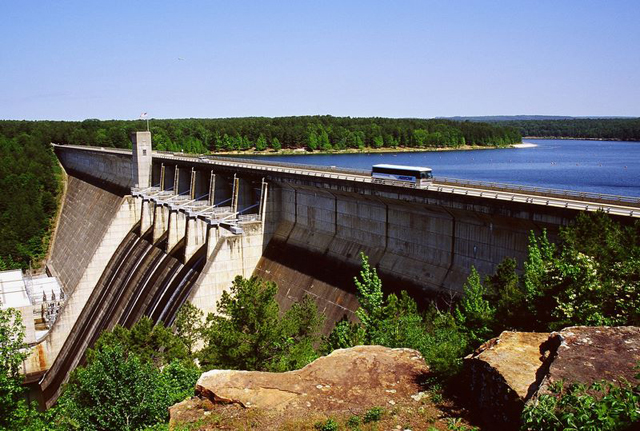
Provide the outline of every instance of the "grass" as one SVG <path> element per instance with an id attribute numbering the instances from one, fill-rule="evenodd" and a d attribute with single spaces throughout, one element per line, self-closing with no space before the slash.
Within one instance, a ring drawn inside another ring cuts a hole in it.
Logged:
<path id="1" fill-rule="evenodd" d="M 185 431 L 208 430 L 267 430 L 300 431 L 365 431 L 402 430 L 409 429 L 413 431 L 431 429 L 441 431 L 457 430 L 462 431 L 475 429 L 464 419 L 459 418 L 466 412 L 458 410 L 452 402 L 446 399 L 436 406 L 429 395 L 416 402 L 412 400 L 384 408 L 379 406 L 360 411 L 347 408 L 341 412 L 324 413 L 301 410 L 280 412 L 267 411 L 254 408 L 245 408 L 235 405 L 209 405 L 204 408 L 195 400 L 190 412 L 190 418 L 186 423 L 175 424 L 175 430 Z M 205 411 L 210 412 L 206 417 Z"/>

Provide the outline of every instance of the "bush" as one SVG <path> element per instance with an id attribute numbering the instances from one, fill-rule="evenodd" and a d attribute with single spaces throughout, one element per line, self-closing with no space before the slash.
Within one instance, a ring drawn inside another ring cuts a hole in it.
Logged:
<path id="1" fill-rule="evenodd" d="M 314 428 L 319 431 L 337 431 L 339 428 L 338 423 L 336 422 L 332 419 L 328 419 L 327 421 L 323 422 L 319 422 L 314 425 Z"/>
<path id="2" fill-rule="evenodd" d="M 505 260 L 497 269 L 496 274 L 487 278 L 486 284 L 490 287 L 493 301 L 497 306 L 495 330 L 512 329 L 546 331 L 574 325 L 640 325 L 640 221 L 630 226 L 622 226 L 602 212 L 579 214 L 573 225 L 561 229 L 559 244 L 551 244 L 545 231 L 537 237 L 531 231 L 528 249 L 528 255 L 521 279 L 515 272 L 515 262 L 511 259 Z"/>
<path id="3" fill-rule="evenodd" d="M 364 414 L 363 418 L 363 422 L 366 423 L 376 422 L 380 420 L 382 417 L 384 413 L 384 409 L 380 407 L 373 407 Z"/>
<path id="4" fill-rule="evenodd" d="M 361 423 L 361 418 L 355 415 L 350 417 L 349 418 L 347 421 L 347 425 L 348 427 L 353 429 L 358 428 Z"/>
<path id="5" fill-rule="evenodd" d="M 606 382 L 595 383 L 588 387 L 577 384 L 564 388 L 561 382 L 550 387 L 552 393 L 541 395 L 536 402 L 525 407 L 522 416 L 522 430 L 543 431 L 578 430 L 611 431 L 637 429 L 632 427 L 640 425 L 640 386 L 633 387 L 628 383 L 615 384 Z"/>
<path id="6" fill-rule="evenodd" d="M 430 371 L 443 378 L 449 378 L 459 373 L 462 367 L 462 359 L 465 354 L 468 353 L 469 345 L 466 335 L 459 327 L 451 313 L 439 311 L 433 307 L 425 319 L 428 323 L 425 333 L 425 343 L 420 350 L 430 368 Z"/>

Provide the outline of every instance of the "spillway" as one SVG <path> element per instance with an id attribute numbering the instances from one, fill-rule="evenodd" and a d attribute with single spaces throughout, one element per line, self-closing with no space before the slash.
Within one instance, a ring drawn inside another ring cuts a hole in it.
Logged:
<path id="1" fill-rule="evenodd" d="M 52 403 L 58 396 L 61 386 L 66 380 L 73 369 L 84 362 L 87 349 L 91 348 L 104 330 L 111 330 L 117 323 L 129 328 L 143 316 L 148 316 L 156 323 L 160 321 L 172 323 L 178 310 L 189 294 L 203 267 L 204 260 L 202 251 L 184 265 L 177 257 L 182 249 L 178 246 L 169 254 L 163 248 L 167 239 L 161 239 L 157 244 L 153 244 L 150 233 L 140 237 L 140 227 L 138 223 L 120 244 L 103 273 L 53 365 L 40 384 L 47 404 Z"/>

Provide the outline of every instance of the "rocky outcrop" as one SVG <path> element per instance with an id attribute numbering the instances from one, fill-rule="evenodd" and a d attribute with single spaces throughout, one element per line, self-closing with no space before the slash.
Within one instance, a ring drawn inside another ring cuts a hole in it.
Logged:
<path id="1" fill-rule="evenodd" d="M 569 327 L 550 335 L 548 345 L 555 353 L 547 371 L 540 383 L 540 388 L 535 395 L 549 392 L 548 387 L 555 382 L 562 381 L 569 383 L 577 382 L 588 385 L 600 380 L 617 381 L 623 379 L 634 383 L 638 382 L 635 377 L 637 373 L 635 367 L 640 360 L 640 327 Z"/>
<path id="2" fill-rule="evenodd" d="M 505 332 L 481 346 L 477 351 L 465 358 L 465 367 L 469 377 L 472 403 L 476 405 L 484 422 L 498 429 L 517 429 L 521 412 L 526 403 L 543 393 L 547 393 L 549 385 L 560 380 L 568 384 L 577 382 L 587 384 L 604 379 L 612 381 L 623 379 L 635 382 L 635 367 L 640 359 L 640 327 L 570 327 L 550 334 L 541 333 Z"/>
<path id="3" fill-rule="evenodd" d="M 298 412 L 350 412 L 367 409 L 376 406 L 391 406 L 397 403 L 419 399 L 422 381 L 429 371 L 420 353 L 410 349 L 392 349 L 379 346 L 359 346 L 348 349 L 340 349 L 316 360 L 300 370 L 282 373 L 248 371 L 214 370 L 202 374 L 196 385 L 196 393 L 207 403 L 232 403 L 248 408 L 259 408 L 286 415 L 294 415 Z M 190 414 L 191 405 L 189 401 L 171 407 L 170 412 L 172 423 L 179 423 Z"/>
<path id="4" fill-rule="evenodd" d="M 313 409 L 317 411 L 334 411 L 362 406 L 388 405 L 416 394 L 420 391 L 420 380 L 429 371 L 419 352 L 409 349 L 391 349 L 379 346 L 359 346 L 353 348 L 336 350 L 329 355 L 318 359 L 300 370 L 283 373 L 276 373 L 245 371 L 214 370 L 204 373 L 197 382 L 196 392 L 214 402 L 234 403 L 247 407 L 258 407 L 281 411 L 289 409 Z"/>
<path id="5" fill-rule="evenodd" d="M 540 346 L 549 339 L 549 333 L 509 332 L 505 331 L 500 336 L 489 341 L 481 346 L 472 354 L 465 358 L 465 366 L 468 372 L 471 396 L 473 402 L 485 423 L 499 423 L 504 424 L 517 423 L 525 402 L 537 388 L 538 374 L 544 363 L 545 357 L 540 351 Z"/>

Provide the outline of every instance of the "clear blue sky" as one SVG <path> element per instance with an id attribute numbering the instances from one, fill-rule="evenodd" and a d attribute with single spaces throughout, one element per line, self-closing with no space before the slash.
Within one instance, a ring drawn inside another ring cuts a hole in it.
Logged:
<path id="1" fill-rule="evenodd" d="M 640 0 L 547 0 L 328 1 L 124 1 L 4 0 L 0 2 L 0 119 L 133 119 L 145 110 L 153 118 L 259 116 L 326 114 L 344 116 L 432 117 L 437 116 L 519 114 L 640 116 Z"/>

